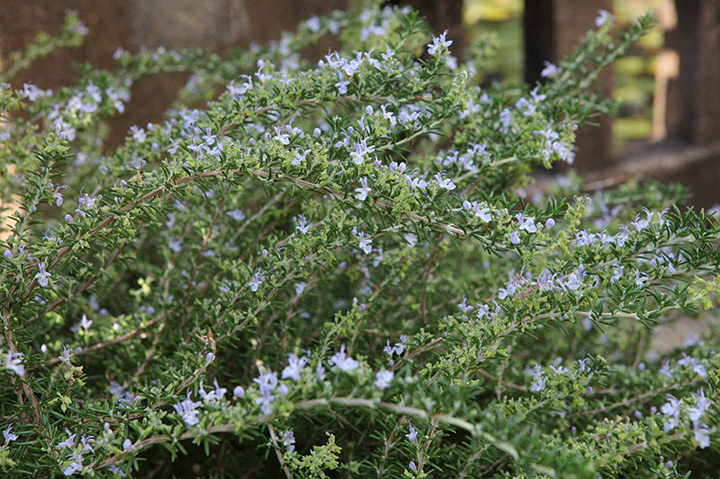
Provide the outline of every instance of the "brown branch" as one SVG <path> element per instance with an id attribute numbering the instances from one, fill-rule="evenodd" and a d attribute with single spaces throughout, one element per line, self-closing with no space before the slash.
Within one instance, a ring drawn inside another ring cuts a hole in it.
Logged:
<path id="1" fill-rule="evenodd" d="M 394 441 L 395 436 L 400 426 L 404 424 L 405 418 L 404 415 L 393 429 L 388 437 L 385 442 L 384 449 L 380 464 L 378 470 L 378 479 L 381 479 L 383 476 L 384 468 L 386 460 L 389 454 Z"/>
<path id="2" fill-rule="evenodd" d="M 426 317 L 427 310 L 426 306 L 427 296 L 427 291 L 429 284 L 430 278 L 437 256 L 437 246 L 440 241 L 436 241 L 434 246 L 432 255 L 428 263 L 424 279 L 422 296 L 421 299 L 421 317 L 423 326 L 427 324 Z"/>
<path id="3" fill-rule="evenodd" d="M 485 445 L 474 453 L 470 458 L 466 464 L 457 479 L 464 479 L 468 474 L 471 466 L 483 453 L 489 449 L 490 445 Z"/>
<path id="4" fill-rule="evenodd" d="M 280 447 L 278 443 L 274 428 L 269 422 L 267 425 L 270 433 L 272 444 L 274 445 L 275 453 L 287 479 L 292 479 L 292 475 L 290 470 L 284 461 L 283 456 L 280 450 Z"/>
<path id="5" fill-rule="evenodd" d="M 438 424 L 438 420 L 434 418 L 431 422 L 431 429 L 428 435 L 429 440 L 425 442 L 423 449 L 419 454 L 417 469 L 421 474 L 423 470 L 425 463 L 427 453 L 431 444 L 435 439 L 435 434 Z"/>
<path id="6" fill-rule="evenodd" d="M 41 432 L 44 437 L 44 441 L 49 449 L 53 451 L 53 456 L 58 458 L 58 453 L 52 449 L 52 444 L 46 433 L 42 423 L 39 404 L 37 398 L 31 385 L 29 376 L 30 372 L 26 369 L 25 375 L 20 377 L 20 381 L 22 385 L 22 393 L 16 389 L 20 405 L 24 404 L 22 397 L 23 392 L 30 402 L 33 419 L 37 430 Z M 3 309 L 3 324 L 5 332 L 5 339 L 9 350 L 8 354 L 17 354 L 17 349 L 14 343 L 13 334 L 10 325 L 9 311 Z"/>
<path id="7" fill-rule="evenodd" d="M 433 414 L 422 409 L 385 402 L 380 402 L 370 399 L 347 397 L 334 397 L 309 400 L 296 403 L 293 408 L 294 411 L 299 411 L 334 405 L 372 409 L 383 409 L 394 414 L 414 416 L 451 425 L 467 431 L 474 435 L 480 432 L 474 424 L 459 418 L 445 414 Z M 92 465 L 93 469 L 103 468 L 121 461 L 125 456 L 139 452 L 143 448 L 154 444 L 192 439 L 201 435 L 236 431 L 242 427 L 234 424 L 223 424 L 209 427 L 201 431 L 196 429 L 184 433 L 178 436 L 160 435 L 137 441 L 130 449 Z M 275 418 L 277 414 L 273 413 L 256 416 L 255 424 L 267 424 Z"/>
<path id="8" fill-rule="evenodd" d="M 487 469 L 481 473 L 478 477 L 483 477 L 488 475 L 496 471 L 503 462 L 507 461 L 510 457 L 508 454 L 502 456 L 497 460 Z"/>
<path id="9" fill-rule="evenodd" d="M 85 291 L 95 283 L 99 277 L 99 272 L 92 276 L 89 280 L 82 284 L 67 297 L 59 299 L 46 307 L 39 316 L 41 316 L 56 309 L 60 306 L 68 301 L 70 297 L 81 293 Z M 110 266 L 127 246 L 129 242 L 125 242 L 113 253 L 103 267 L 104 269 Z"/>
<path id="10" fill-rule="evenodd" d="M 701 380 L 698 378 L 680 384 L 653 391 L 649 391 L 645 393 L 629 398 L 619 402 L 606 405 L 602 407 L 590 410 L 586 410 L 569 414 L 565 417 L 568 419 L 575 417 L 580 417 L 602 413 L 619 407 L 624 407 L 637 402 L 642 402 L 646 399 L 654 397 L 668 392 L 673 390 L 686 388 Z"/>
<path id="11" fill-rule="evenodd" d="M 131 379 L 133 382 L 137 381 L 144 371 L 152 358 L 158 346 L 161 335 L 166 323 L 165 321 L 162 321 L 153 339 L 152 345 L 146 352 L 145 358 L 143 362 Z"/>
<path id="12" fill-rule="evenodd" d="M 83 355 L 100 349 L 109 346 L 123 342 L 148 328 L 158 322 L 164 319 L 169 315 L 173 313 L 173 311 L 168 311 L 162 313 L 151 320 L 143 326 L 130 331 L 109 341 L 96 343 L 83 349 L 75 354 L 78 355 Z M 56 358 L 51 358 L 46 364 L 51 365 L 60 362 L 60 359 Z"/>
<path id="13" fill-rule="evenodd" d="M 431 349 L 435 346 L 443 342 L 445 338 L 436 338 L 429 343 L 421 347 L 414 350 L 406 355 L 402 358 L 398 360 L 392 368 L 392 371 L 397 371 L 403 363 L 415 356 L 421 354 L 426 351 Z"/>

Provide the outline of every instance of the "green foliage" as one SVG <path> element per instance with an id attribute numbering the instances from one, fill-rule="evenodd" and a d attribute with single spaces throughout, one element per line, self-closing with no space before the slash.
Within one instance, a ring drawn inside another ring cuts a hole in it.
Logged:
<path id="1" fill-rule="evenodd" d="M 83 66 L 78 84 L 47 93 L 32 86 L 2 86 L 0 193 L 10 213 L 0 246 L 1 377 L 0 464 L 4 477 L 46 476 L 277 477 L 680 477 L 690 471 L 703 478 L 717 454 L 718 342 L 709 337 L 653 358 L 648 338 L 656 324 L 718 305 L 719 225 L 716 213 L 675 207 L 683 192 L 673 186 L 629 183 L 612 190 L 588 192 L 576 177 L 560 178 L 549 190 L 527 195 L 533 169 L 572 160 L 576 125 L 612 107 L 593 91 L 598 71 L 620 57 L 650 26 L 649 16 L 617 33 L 607 17 L 563 63 L 548 71 L 547 82 L 529 89 L 499 85 L 487 91 L 475 86 L 492 47 L 479 44 L 469 61 L 459 66 L 444 35 L 432 37 L 415 11 L 373 8 L 308 20 L 278 42 L 225 58 L 200 51 L 117 52 L 114 72 Z M 104 145 L 108 119 L 124 110 L 133 82 L 168 71 L 193 73 L 163 122 L 133 127 L 119 149 Z M 341 49 L 312 64 L 297 52 L 328 34 L 337 37 Z M 61 46 L 68 31 L 83 32 L 72 16 L 65 32 L 42 45 Z M 32 47 L 15 62 L 21 66 L 39 55 Z"/>

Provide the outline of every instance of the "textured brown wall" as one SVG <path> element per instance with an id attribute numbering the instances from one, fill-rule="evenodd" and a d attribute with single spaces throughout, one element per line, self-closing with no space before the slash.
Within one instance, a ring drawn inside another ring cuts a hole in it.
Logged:
<path id="1" fill-rule="evenodd" d="M 253 42 L 262 43 L 278 38 L 283 30 L 293 31 L 298 23 L 314 14 L 323 15 L 335 9 L 348 9 L 349 0 L 48 0 L 0 0 L 0 57 L 5 64 L 9 52 L 20 50 L 40 32 L 55 33 L 61 28 L 66 10 L 70 8 L 77 11 L 90 32 L 82 47 L 75 49 L 61 49 L 38 61 L 28 70 L 21 73 L 12 83 L 17 87 L 30 80 L 41 88 L 53 88 L 71 83 L 75 75 L 75 64 L 89 62 L 99 67 L 112 69 L 115 64 L 112 56 L 118 46 L 134 52 L 143 47 L 152 49 L 162 46 L 169 48 L 199 47 L 218 52 L 248 45 Z M 186 76 L 162 76 L 146 80 L 132 87 L 132 100 L 125 112 L 112 120 L 110 144 L 117 144 L 131 125 L 157 121 L 175 98 L 176 93 L 186 80 Z M 330 43 L 323 43 L 309 53 L 318 55 L 327 51 Z"/>
<path id="2" fill-rule="evenodd" d="M 448 39 L 453 41 L 451 49 L 452 54 L 462 60 L 464 57 L 464 51 L 466 46 L 465 35 L 465 31 L 463 21 L 463 0 L 408 0 L 396 3 L 407 5 L 419 11 L 421 15 L 427 19 L 433 31 L 437 34 L 441 33 L 445 30 L 448 30 Z"/>
<path id="3" fill-rule="evenodd" d="M 29 70 L 22 72 L 14 83 L 23 83 L 30 80 L 42 88 L 48 88 L 69 83 L 74 77 L 73 63 L 89 61 L 103 68 L 111 68 L 114 62 L 112 56 L 117 46 L 130 47 L 132 43 L 129 9 L 125 1 L 92 0 L 58 1 L 46 0 L 0 0 L 0 55 L 5 64 L 9 52 L 21 50 L 41 32 L 52 33 L 56 32 L 62 27 L 66 10 L 71 8 L 79 12 L 84 23 L 92 29 L 83 45 L 76 49 L 62 49 L 35 63 Z"/>

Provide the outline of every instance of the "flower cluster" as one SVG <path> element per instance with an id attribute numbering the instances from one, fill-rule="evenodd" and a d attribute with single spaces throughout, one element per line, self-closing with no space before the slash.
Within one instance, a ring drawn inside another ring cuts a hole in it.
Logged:
<path id="1" fill-rule="evenodd" d="M 664 418 L 663 428 L 666 433 L 676 428 L 680 423 L 681 417 L 681 413 L 685 413 L 692 422 L 694 438 L 700 448 L 707 448 L 710 444 L 710 431 L 707 425 L 701 421 L 702 417 L 709 408 L 712 403 L 705 395 L 704 390 L 700 388 L 695 397 L 695 406 L 684 406 L 684 403 L 679 400 L 672 395 L 668 395 L 668 401 L 660 408 Z"/>

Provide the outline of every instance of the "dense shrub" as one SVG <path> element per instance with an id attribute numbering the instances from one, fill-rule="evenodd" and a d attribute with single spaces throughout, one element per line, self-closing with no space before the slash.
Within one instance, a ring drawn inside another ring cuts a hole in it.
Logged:
<path id="1" fill-rule="evenodd" d="M 4 84 L 0 93 L 3 199 L 10 208 L 0 258 L 2 334 L 0 471 L 4 477 L 92 476 L 97 477 L 519 477 L 678 477 L 691 469 L 700 478 L 716 459 L 718 356 L 710 337 L 654 359 L 647 350 L 653 325 L 717 304 L 719 264 L 717 216 L 672 206 L 682 198 L 678 188 L 633 183 L 583 196 L 580 180 L 564 178 L 546 191 L 530 188 L 532 169 L 572 160 L 576 126 L 611 107 L 592 90 L 599 70 L 613 61 L 650 26 L 646 17 L 625 32 L 613 32 L 613 18 L 604 11 L 577 51 L 559 65 L 547 65 L 544 85 L 478 87 L 492 42 L 477 42 L 467 63 L 458 65 L 445 34 L 433 37 L 413 11 L 384 8 L 308 20 L 278 42 L 227 58 L 200 51 L 117 52 L 114 72 L 82 67 L 78 84 L 53 91 Z M 166 72 L 192 73 L 176 104 L 160 122 L 132 128 L 121 148 L 106 147 L 107 119 L 124 111 L 133 81 Z M 71 15 L 65 30 L 14 57 L 1 81 L 9 81 L 33 59 L 59 46 L 78 43 L 86 29 Z M 297 53 L 325 35 L 334 35 L 342 47 L 315 63 Z"/>

